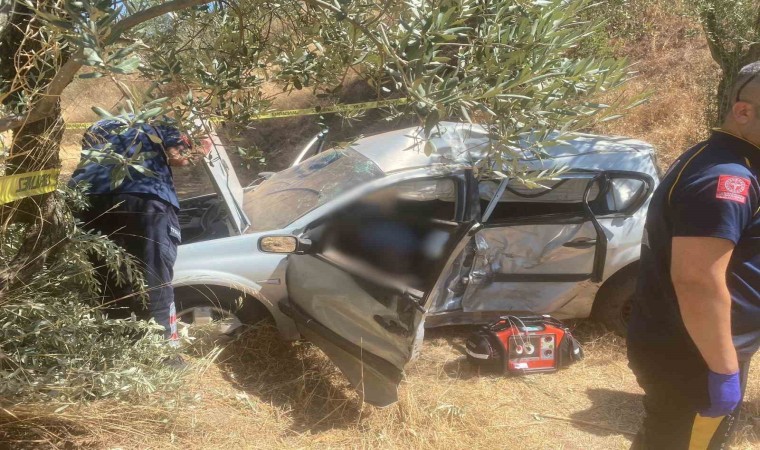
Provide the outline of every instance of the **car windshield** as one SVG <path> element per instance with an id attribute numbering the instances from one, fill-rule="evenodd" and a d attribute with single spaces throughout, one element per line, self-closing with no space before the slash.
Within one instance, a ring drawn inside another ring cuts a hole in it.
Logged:
<path id="1" fill-rule="evenodd" d="M 244 194 L 243 209 L 253 224 L 247 232 L 256 232 L 281 229 L 312 210 L 330 201 L 350 189 L 373 180 L 385 176 L 379 167 L 369 159 L 352 149 L 340 149 L 323 152 L 295 166 L 277 173 L 254 190 Z"/>

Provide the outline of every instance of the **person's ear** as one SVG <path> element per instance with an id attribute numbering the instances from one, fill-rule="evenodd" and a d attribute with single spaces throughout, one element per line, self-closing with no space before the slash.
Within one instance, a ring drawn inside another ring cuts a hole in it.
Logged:
<path id="1" fill-rule="evenodd" d="M 755 109 L 753 105 L 747 102 L 740 101 L 735 103 L 732 107 L 732 113 L 736 122 L 742 125 L 745 125 L 751 122 L 756 118 Z"/>

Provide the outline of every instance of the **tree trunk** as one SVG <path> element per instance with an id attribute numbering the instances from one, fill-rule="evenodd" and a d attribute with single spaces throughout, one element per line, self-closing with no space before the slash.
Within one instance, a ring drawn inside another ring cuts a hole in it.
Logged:
<path id="1" fill-rule="evenodd" d="M 48 255 L 64 239 L 60 211 L 55 192 L 23 199 L 4 206 L 0 212 L 3 229 L 14 223 L 25 226 L 24 238 L 16 255 L 5 261 L 4 267 L 0 267 L 0 293 L 17 282 L 23 282 L 36 272 L 44 265 Z M 44 87 L 54 76 L 56 64 L 37 59 L 50 57 L 49 53 L 43 56 L 40 52 L 46 44 L 39 33 L 42 25 L 29 7 L 17 1 L 0 36 L 0 80 L 5 91 L 14 85 L 14 80 L 23 80 L 26 88 L 16 90 L 6 97 L 4 104 L 10 109 L 22 102 L 22 94 L 28 95 L 30 85 L 33 90 Z M 13 138 L 8 158 L 4 162 L 2 169 L 6 175 L 56 168 L 60 167 L 59 151 L 64 129 L 59 102 L 54 109 L 54 114 L 42 120 L 24 125 L 12 131 Z M 36 7 L 45 8 L 47 0 L 41 0 Z"/>
<path id="2" fill-rule="evenodd" d="M 722 124 L 734 100 L 733 95 L 733 88 L 739 68 L 736 64 L 731 64 L 731 61 L 725 61 L 725 67 L 722 71 L 721 78 L 717 88 L 716 103 L 716 107 L 714 110 L 714 115 L 711 119 L 711 125 L 716 127 Z"/>
<path id="3" fill-rule="evenodd" d="M 710 51 L 715 62 L 720 66 L 722 74 L 717 90 L 715 107 L 710 109 L 709 118 L 711 125 L 718 126 L 722 124 L 734 100 L 733 95 L 733 89 L 739 70 L 746 65 L 760 60 L 760 41 L 747 45 L 739 44 L 736 39 L 732 37 L 732 32 L 723 28 L 713 8 L 703 7 L 700 11 L 700 17 Z M 756 8 L 753 36 L 760 36 L 760 8 Z"/>

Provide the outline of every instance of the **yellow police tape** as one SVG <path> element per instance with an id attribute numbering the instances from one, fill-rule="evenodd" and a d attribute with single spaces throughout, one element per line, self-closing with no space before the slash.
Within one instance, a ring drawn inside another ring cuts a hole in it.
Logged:
<path id="1" fill-rule="evenodd" d="M 58 177 L 60 173 L 60 169 L 49 169 L 40 171 L 17 174 L 3 177 L 0 177 L 0 204 L 5 204 L 23 198 L 35 195 L 39 195 L 51 192 L 55 190 L 57 186 Z"/>
<path id="2" fill-rule="evenodd" d="M 255 120 L 260 120 L 278 118 L 303 116 L 336 113 L 354 112 L 391 106 L 405 105 L 409 102 L 408 98 L 395 99 L 347 104 L 343 104 L 324 107 L 318 106 L 305 109 L 299 109 L 275 111 L 261 114 L 252 118 Z M 92 123 L 66 123 L 66 129 L 85 129 L 94 124 Z M 220 119 L 210 119 L 214 122 L 222 121 Z"/>
<path id="3" fill-rule="evenodd" d="M 51 192 L 56 189 L 60 169 L 52 169 L 42 171 L 17 174 L 5 177 L 0 177 L 0 204 L 5 204 L 26 197 Z M 337 113 L 354 112 L 390 106 L 404 105 L 410 102 L 408 98 L 395 99 L 329 106 L 325 107 L 317 106 L 312 108 L 274 111 L 254 116 L 255 120 Z M 87 129 L 94 123 L 66 123 L 66 129 Z M 220 121 L 220 119 L 213 120 L 211 121 Z"/>

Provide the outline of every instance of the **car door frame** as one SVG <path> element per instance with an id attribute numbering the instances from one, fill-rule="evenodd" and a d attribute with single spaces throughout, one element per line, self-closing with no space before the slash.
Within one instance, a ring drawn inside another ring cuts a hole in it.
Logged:
<path id="1" fill-rule="evenodd" d="M 458 226 L 447 250 L 449 254 L 442 256 L 441 265 L 434 270 L 435 281 L 427 292 L 408 289 L 398 293 L 408 297 L 415 310 L 411 332 L 409 358 L 404 357 L 407 363 L 417 357 L 424 334 L 424 322 L 428 310 L 447 275 L 447 269 L 479 227 L 479 209 L 477 183 L 472 168 L 460 167 L 444 173 L 440 170 L 428 170 L 419 172 L 413 176 L 397 177 L 389 177 L 385 182 L 373 183 L 373 189 L 361 189 L 361 195 L 354 195 L 341 202 L 342 206 L 369 193 L 398 184 L 410 181 L 459 177 L 464 186 L 457 189 L 456 215 L 452 223 Z M 339 334 L 313 318 L 288 296 L 279 305 L 280 309 L 294 321 L 301 332 L 315 342 L 336 364 L 355 386 L 359 384 L 341 364 L 333 358 L 337 351 L 359 360 L 361 365 L 365 365 L 380 373 L 398 386 L 403 377 L 403 369 L 381 357 L 371 353 L 346 337 Z M 319 216 L 302 227 L 298 236 L 300 242 L 309 242 L 308 231 L 328 220 L 329 214 L 339 208 L 334 206 L 326 212 L 321 210 Z M 363 279 L 365 275 L 322 256 L 312 255 L 346 273 Z M 387 283 L 383 286 L 392 289 L 401 287 Z"/>
<path id="2" fill-rule="evenodd" d="M 594 257 L 591 273 L 569 274 L 500 274 L 499 282 L 576 282 L 591 279 L 592 281 L 601 280 L 603 273 L 606 256 L 608 240 L 603 228 L 594 214 L 589 202 L 589 198 L 596 182 L 602 182 L 605 178 L 604 173 L 584 172 L 570 172 L 563 174 L 562 179 L 579 178 L 588 180 L 582 199 L 583 214 L 553 214 L 511 219 L 494 223 L 489 223 L 490 213 L 498 203 L 508 184 L 508 180 L 504 179 L 487 207 L 481 220 L 484 229 L 531 225 L 555 225 L 591 223 L 596 233 Z M 600 184 L 600 195 L 604 190 L 604 186 Z"/>
<path id="3" fill-rule="evenodd" d="M 654 179 L 647 174 L 629 171 L 609 170 L 577 170 L 566 172 L 559 177 L 560 179 L 585 178 L 589 180 L 582 197 L 583 215 L 572 214 L 555 214 L 513 219 L 489 224 L 487 215 L 497 204 L 507 185 L 508 181 L 501 183 L 498 190 L 489 204 L 481 220 L 484 229 L 508 227 L 518 225 L 579 224 L 590 222 L 594 228 L 597 236 L 591 274 L 524 274 L 506 275 L 511 279 L 499 281 L 520 282 L 576 282 L 590 280 L 595 283 L 603 281 L 609 241 L 604 228 L 601 224 L 600 219 L 623 217 L 628 217 L 635 213 L 652 194 L 655 184 Z M 590 203 L 590 196 L 596 183 L 599 183 L 599 197 L 605 196 L 611 188 L 612 180 L 621 178 L 638 180 L 644 182 L 645 192 L 623 210 L 607 214 L 598 215 L 594 212 Z"/>
<path id="4" fill-rule="evenodd" d="M 467 298 L 473 292 L 467 292 L 479 285 L 477 274 L 473 274 L 475 258 L 471 258 L 474 264 L 470 264 L 468 271 L 462 274 L 467 286 L 458 303 L 448 304 L 445 309 L 441 308 L 445 303 L 439 304 L 429 315 L 427 323 L 429 327 L 463 324 L 486 323 L 506 313 L 535 313 L 529 309 L 513 309 L 473 310 L 467 307 Z M 576 170 L 564 175 L 589 178 L 589 186 L 593 186 L 592 177 L 602 181 L 599 193 L 600 197 L 608 194 L 606 187 L 612 187 L 611 181 L 618 178 L 634 179 L 641 180 L 646 188 L 636 199 L 623 210 L 611 213 L 601 213 L 597 210 L 591 222 L 607 223 L 611 220 L 625 219 L 635 216 L 649 199 L 656 184 L 654 178 L 647 174 L 630 171 L 606 170 Z M 596 258 L 597 266 L 591 265 L 592 272 L 588 274 L 524 274 L 511 276 L 511 280 L 501 279 L 493 282 L 533 283 L 538 282 L 551 283 L 560 282 L 578 283 L 592 279 L 595 270 L 597 279 L 602 279 L 609 274 L 606 267 L 607 249 L 603 248 L 604 262 Z M 582 214 L 576 213 L 572 215 L 567 213 L 536 216 L 499 221 L 495 223 L 484 223 L 482 229 L 519 225 L 566 224 L 578 224 L 590 221 L 585 218 L 595 212 L 585 208 Z M 498 195 L 491 199 L 490 203 L 482 210 L 487 211 L 494 200 L 502 197 Z M 594 253 L 594 257 L 601 249 L 597 248 Z M 608 229 L 602 225 L 604 231 Z M 474 242 L 470 245 L 475 246 Z"/>

